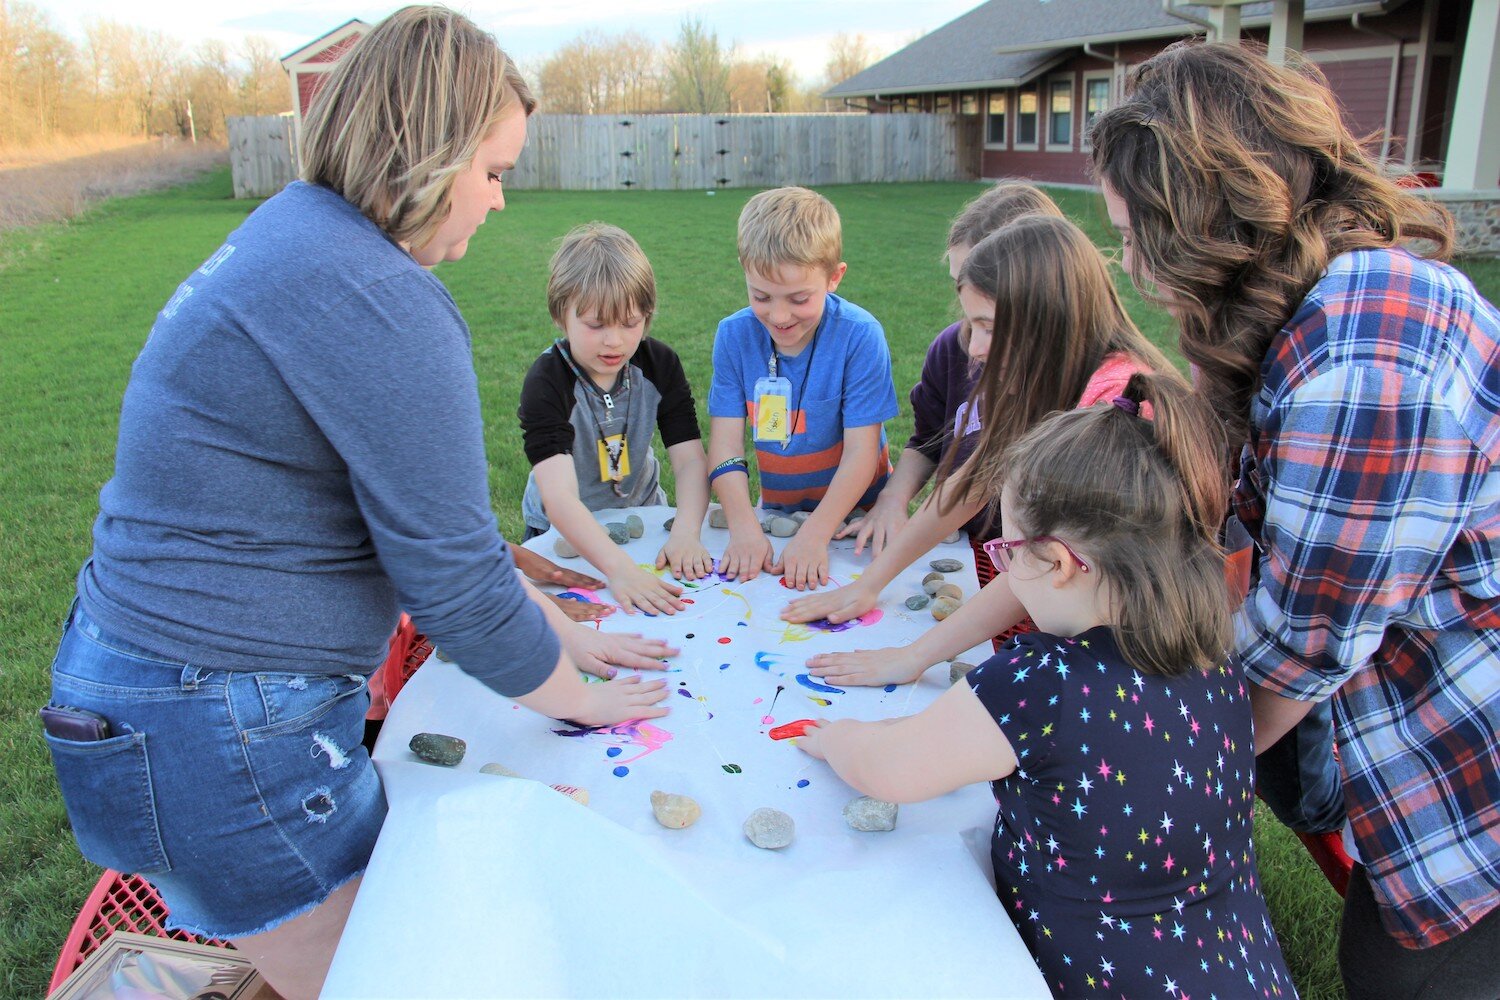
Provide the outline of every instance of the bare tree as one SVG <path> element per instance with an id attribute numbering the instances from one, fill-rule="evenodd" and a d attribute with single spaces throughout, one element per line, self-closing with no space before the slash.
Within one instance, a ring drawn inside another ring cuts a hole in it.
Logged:
<path id="1" fill-rule="evenodd" d="M 833 86 L 850 78 L 874 63 L 880 57 L 862 34 L 850 35 L 845 32 L 835 36 L 829 46 L 829 55 L 825 67 L 825 77 L 828 86 Z"/>
<path id="2" fill-rule="evenodd" d="M 665 60 L 668 102 L 674 110 L 697 113 L 721 113 L 729 110 L 729 58 L 720 44 L 716 33 L 705 28 L 701 21 L 690 17 L 683 22 L 676 41 L 668 46 Z"/>
<path id="3" fill-rule="evenodd" d="M 270 41 L 261 36 L 247 36 L 241 44 L 238 54 L 243 67 L 243 74 L 239 82 L 239 94 L 237 113 L 245 115 L 273 114 L 292 110 L 290 92 L 286 74 Z"/>

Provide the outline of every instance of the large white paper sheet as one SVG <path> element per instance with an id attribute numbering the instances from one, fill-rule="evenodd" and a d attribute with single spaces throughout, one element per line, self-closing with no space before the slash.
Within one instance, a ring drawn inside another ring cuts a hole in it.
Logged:
<path id="1" fill-rule="evenodd" d="M 888 587 L 877 614 L 842 632 L 786 626 L 776 615 L 794 593 L 767 575 L 745 584 L 712 579 L 687 590 L 694 603 L 678 616 L 612 615 L 601 627 L 663 637 L 683 649 L 664 676 L 673 688 L 670 716 L 641 726 L 582 735 L 502 699 L 452 665 L 432 660 L 415 675 L 394 705 L 375 754 L 391 809 L 324 991 L 330 997 L 1048 996 L 1044 984 L 992 891 L 987 853 L 995 805 L 982 785 L 902 809 L 892 833 L 857 833 L 844 822 L 841 808 L 856 794 L 821 763 L 766 735 L 772 725 L 802 717 L 882 718 L 920 710 L 947 687 L 947 664 L 935 666 L 916 686 L 827 690 L 802 665 L 813 652 L 904 644 L 932 625 L 931 616 L 903 606 L 930 570 L 925 559 Z M 740 831 L 745 817 L 760 805 L 780 809 L 795 819 L 796 840 L 781 852 L 757 850 Z M 469 742 L 464 763 L 451 771 L 417 762 L 406 744 L 417 731 L 447 732 Z M 667 830 L 654 821 L 648 799 L 653 788 L 694 796 L 704 816 L 688 830 Z M 648 531 L 628 548 L 641 564 L 655 560 L 669 509 L 641 509 Z M 869 562 L 838 541 L 831 552 L 834 578 L 847 583 Z M 933 552 L 965 564 L 949 578 L 970 595 L 976 590 L 969 547 L 954 545 Z M 585 786 L 592 797 L 586 809 L 545 785 Z M 484 775 L 478 768 L 494 760 L 536 781 Z M 728 532 L 704 528 L 705 545 L 717 556 Z M 551 534 L 531 544 L 551 557 Z"/>

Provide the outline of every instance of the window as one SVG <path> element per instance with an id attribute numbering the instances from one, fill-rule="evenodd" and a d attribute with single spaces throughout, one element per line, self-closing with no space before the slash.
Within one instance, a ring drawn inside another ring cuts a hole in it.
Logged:
<path id="1" fill-rule="evenodd" d="M 1072 141 L 1073 106 L 1073 80 L 1069 79 L 1052 81 L 1049 86 L 1049 123 L 1048 146 L 1071 147 Z"/>
<path id="2" fill-rule="evenodd" d="M 1091 75 L 1084 78 L 1084 92 L 1085 102 L 1082 136 L 1083 144 L 1088 145 L 1088 135 L 1095 118 L 1110 106 L 1111 80 L 1108 75 Z"/>
<path id="3" fill-rule="evenodd" d="M 988 100 L 988 115 L 985 140 L 987 146 L 996 147 L 1004 147 L 1007 137 L 1007 131 L 1008 93 L 990 93 Z"/>
<path id="4" fill-rule="evenodd" d="M 979 115 L 979 106 L 978 95 L 973 92 L 966 92 L 961 95 L 960 104 L 960 110 L 963 115 Z"/>
<path id="5" fill-rule="evenodd" d="M 1035 148 L 1038 140 L 1037 122 L 1038 112 L 1038 93 L 1035 89 L 1021 92 L 1018 97 L 1018 104 L 1015 140 L 1017 147 L 1026 146 Z"/>
<path id="6" fill-rule="evenodd" d="M 906 102 L 908 111 L 914 113 L 923 111 L 923 98 L 919 95 L 912 95 L 907 97 Z"/>
<path id="7" fill-rule="evenodd" d="M 950 114 L 954 111 L 952 94 L 940 94 L 935 97 L 935 106 L 934 110 L 938 113 L 943 113 Z"/>

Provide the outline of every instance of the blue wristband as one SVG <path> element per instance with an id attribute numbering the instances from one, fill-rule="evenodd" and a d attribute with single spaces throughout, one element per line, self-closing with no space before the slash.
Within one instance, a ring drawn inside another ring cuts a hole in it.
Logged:
<path id="1" fill-rule="evenodd" d="M 733 472 L 740 472 L 748 475 L 748 465 L 742 460 L 732 460 L 721 464 L 711 471 L 708 477 L 708 482 L 711 486 L 715 479 L 725 474 Z"/>

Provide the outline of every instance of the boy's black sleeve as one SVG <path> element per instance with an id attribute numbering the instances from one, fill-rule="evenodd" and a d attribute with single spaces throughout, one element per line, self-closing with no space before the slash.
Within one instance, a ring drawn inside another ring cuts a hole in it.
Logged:
<path id="1" fill-rule="evenodd" d="M 648 337 L 643 339 L 634 360 L 644 376 L 656 387 L 662 398 L 657 413 L 657 426 L 665 448 L 688 441 L 701 440 L 701 436 L 694 397 L 679 357 L 672 349 L 663 343 Z"/>
<path id="2" fill-rule="evenodd" d="M 518 410 L 523 436 L 523 446 L 528 461 L 534 466 L 556 455 L 573 453 L 575 433 L 570 421 L 574 400 L 574 377 L 567 364 L 550 348 L 533 363 L 523 382 Z"/>

